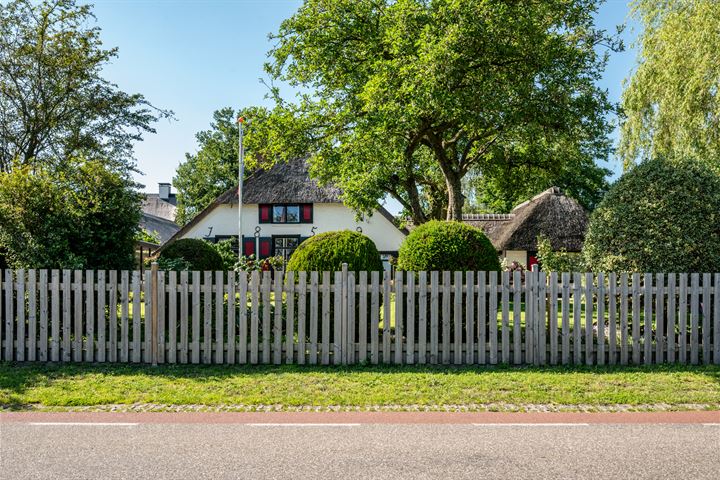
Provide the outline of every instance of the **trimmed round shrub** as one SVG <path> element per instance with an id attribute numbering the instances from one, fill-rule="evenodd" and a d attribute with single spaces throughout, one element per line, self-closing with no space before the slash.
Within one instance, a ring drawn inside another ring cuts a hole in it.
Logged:
<path id="1" fill-rule="evenodd" d="M 450 221 L 430 221 L 412 230 L 399 249 L 398 269 L 413 271 L 500 271 L 500 263 L 497 252 L 490 241 L 481 230 L 460 222 Z"/>
<path id="2" fill-rule="evenodd" d="M 686 272 L 720 272 L 720 176 L 695 161 L 671 161 L 658 158 L 646 161 L 632 168 L 615 183 L 591 216 L 583 251 L 586 263 L 594 271 L 675 273 Z"/>
<path id="3" fill-rule="evenodd" d="M 224 269 L 224 263 L 222 258 L 214 247 L 206 241 L 198 239 L 180 239 L 168 245 L 161 251 L 160 256 L 161 263 L 165 263 L 168 265 L 185 265 L 189 271 L 211 271 Z"/>
<path id="4" fill-rule="evenodd" d="M 382 271 L 383 267 L 380 255 L 374 243 L 366 236 L 360 233 L 351 231 L 331 231 L 312 236 L 299 245 L 289 259 L 286 270 L 291 271 L 338 271 L 342 269 L 342 264 L 347 262 L 349 271 Z"/>

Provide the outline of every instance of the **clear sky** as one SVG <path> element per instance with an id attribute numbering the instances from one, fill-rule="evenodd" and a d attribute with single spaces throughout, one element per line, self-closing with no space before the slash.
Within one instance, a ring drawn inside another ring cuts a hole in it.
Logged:
<path id="1" fill-rule="evenodd" d="M 208 128 L 213 111 L 226 106 L 271 105 L 264 97 L 268 89 L 260 83 L 267 51 L 270 46 L 267 35 L 277 30 L 282 20 L 290 16 L 301 4 L 301 0 L 94 0 L 95 12 L 105 46 L 119 48 L 119 56 L 106 70 L 106 77 L 128 92 L 140 92 L 154 105 L 175 111 L 176 121 L 161 121 L 156 125 L 157 135 L 147 135 L 144 141 L 135 145 L 138 165 L 143 174 L 136 179 L 146 186 L 145 191 L 156 191 L 158 182 L 170 182 L 179 163 L 185 159 L 185 152 L 196 152 L 195 132 Z M 631 47 L 637 31 L 632 23 L 623 34 L 627 50 L 612 55 L 600 86 L 608 90 L 612 101 L 620 101 L 623 80 L 629 75 L 635 61 L 635 52 Z M 608 0 L 597 14 L 597 26 L 614 33 L 615 26 L 627 22 L 628 9 L 626 0 Z M 608 166 L 617 173 L 621 168 L 619 162 L 612 158 Z"/>

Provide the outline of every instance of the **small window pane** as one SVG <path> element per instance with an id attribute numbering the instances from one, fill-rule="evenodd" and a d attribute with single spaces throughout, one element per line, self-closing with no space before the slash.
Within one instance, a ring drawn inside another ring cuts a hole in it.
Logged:
<path id="1" fill-rule="evenodd" d="M 287 241 L 287 247 L 292 248 L 293 248 L 297 247 L 299 243 L 299 239 L 297 238 L 288 238 Z"/>
<path id="2" fill-rule="evenodd" d="M 286 206 L 286 219 L 287 223 L 300 223 L 300 210 L 299 206 L 295 205 L 296 206 Z"/>
<path id="3" fill-rule="evenodd" d="M 276 223 L 285 223 L 285 207 L 283 206 L 274 206 L 273 209 L 273 222 Z"/>

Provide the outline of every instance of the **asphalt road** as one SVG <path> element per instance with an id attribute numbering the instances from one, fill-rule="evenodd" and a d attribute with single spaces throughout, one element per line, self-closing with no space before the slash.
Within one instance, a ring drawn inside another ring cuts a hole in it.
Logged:
<path id="1" fill-rule="evenodd" d="M 716 479 L 720 477 L 720 424 L 485 424 L 379 424 L 345 423 L 340 424 L 136 423 L 67 422 L 59 423 L 54 421 L 9 423 L 0 423 L 0 476 L 4 479 L 101 479 L 358 478 L 378 479 L 483 478 L 582 479 L 589 478 Z"/>

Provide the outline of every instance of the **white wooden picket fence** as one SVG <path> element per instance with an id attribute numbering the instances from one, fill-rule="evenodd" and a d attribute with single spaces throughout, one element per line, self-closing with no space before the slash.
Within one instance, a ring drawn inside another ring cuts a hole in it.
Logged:
<path id="1" fill-rule="evenodd" d="M 239 274 L 228 272 L 160 272 L 155 265 L 143 275 L 137 271 L 6 270 L 2 276 L 0 359 L 10 361 L 255 364 L 260 363 L 332 364 L 379 363 L 408 364 L 605 364 L 720 363 L 720 274 L 616 274 L 520 272 L 395 272 L 293 272 Z"/>

